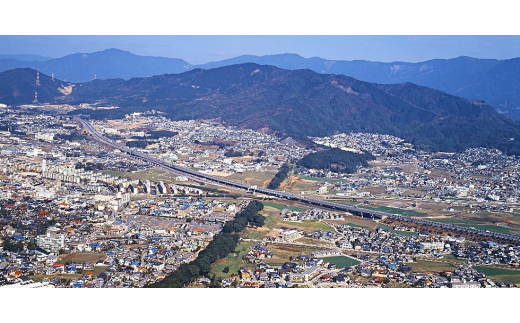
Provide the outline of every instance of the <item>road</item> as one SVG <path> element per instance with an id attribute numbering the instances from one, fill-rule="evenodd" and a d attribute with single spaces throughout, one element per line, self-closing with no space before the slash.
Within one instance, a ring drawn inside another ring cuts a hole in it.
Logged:
<path id="1" fill-rule="evenodd" d="M 208 181 L 228 186 L 239 189 L 290 200 L 312 205 L 351 213 L 351 214 L 365 218 L 378 219 L 387 218 L 424 225 L 458 231 L 465 233 L 475 234 L 492 239 L 493 238 L 505 239 L 512 242 L 520 243 L 520 236 L 464 227 L 451 224 L 436 222 L 422 219 L 418 219 L 374 210 L 365 209 L 357 207 L 328 201 L 305 197 L 302 195 L 263 188 L 254 187 L 250 185 L 203 173 L 162 160 L 152 157 L 116 143 L 100 134 L 90 123 L 82 119 L 78 116 L 74 116 L 74 120 L 82 125 L 83 128 L 87 130 L 94 140 L 109 147 L 128 153 L 132 157 L 137 158 L 158 166 L 172 172 L 185 175 L 200 180 Z"/>

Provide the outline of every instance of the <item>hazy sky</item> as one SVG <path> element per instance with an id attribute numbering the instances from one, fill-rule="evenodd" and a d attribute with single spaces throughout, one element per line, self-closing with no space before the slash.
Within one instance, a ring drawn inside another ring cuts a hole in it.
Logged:
<path id="1" fill-rule="evenodd" d="M 0 36 L 0 54 L 34 54 L 52 57 L 59 57 L 78 52 L 92 52 L 112 48 L 126 50 L 139 55 L 159 56 L 181 58 L 192 64 L 197 64 L 229 58 L 245 54 L 261 55 L 285 53 L 295 53 L 305 57 L 312 57 L 316 56 L 329 59 L 353 60 L 358 59 L 387 62 L 392 61 L 416 62 L 437 58 L 451 58 L 464 55 L 479 58 L 493 58 L 502 59 L 520 57 L 520 36 Z"/>

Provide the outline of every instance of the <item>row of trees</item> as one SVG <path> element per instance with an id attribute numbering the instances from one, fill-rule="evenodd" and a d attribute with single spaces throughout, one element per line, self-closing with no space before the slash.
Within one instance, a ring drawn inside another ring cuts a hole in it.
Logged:
<path id="1" fill-rule="evenodd" d="M 226 223 L 221 231 L 226 234 L 231 234 L 241 232 L 248 224 L 250 225 L 259 227 L 264 225 L 265 217 L 257 213 L 263 209 L 263 205 L 260 201 L 253 200 L 249 204 L 245 209 L 238 213 L 234 220 Z"/>
<path id="2" fill-rule="evenodd" d="M 224 154 L 225 157 L 242 157 L 243 155 L 244 154 L 240 151 L 236 151 L 232 149 L 227 151 Z"/>
<path id="3" fill-rule="evenodd" d="M 83 169 L 86 171 L 97 170 L 103 170 L 105 165 L 102 163 L 98 162 L 94 163 L 92 162 L 88 162 L 84 163 L 78 162 L 79 163 L 75 164 L 75 168 L 78 169 L 82 168 Z"/>
<path id="4" fill-rule="evenodd" d="M 280 185 L 287 177 L 290 170 L 289 166 L 285 163 L 279 170 L 278 172 L 270 182 L 268 185 L 268 189 L 277 189 Z"/>
<path id="5" fill-rule="evenodd" d="M 253 200 L 247 207 L 237 214 L 234 220 L 226 223 L 221 233 L 216 235 L 206 248 L 200 252 L 197 258 L 188 264 L 181 264 L 178 269 L 160 282 L 148 286 L 146 287 L 169 288 L 181 288 L 194 281 L 201 276 L 209 276 L 211 269 L 211 264 L 219 259 L 224 258 L 230 253 L 234 251 L 239 239 L 239 232 L 244 229 L 247 225 L 260 226 L 264 224 L 265 218 L 261 215 L 257 213 L 263 209 L 263 203 Z"/>
<path id="6" fill-rule="evenodd" d="M 177 131 L 159 130 L 155 130 L 153 131 L 149 131 L 150 137 L 153 139 L 158 139 L 163 137 L 167 137 L 168 138 L 176 136 L 178 133 Z"/>
<path id="7" fill-rule="evenodd" d="M 373 155 L 367 152 L 361 154 L 343 150 L 338 148 L 334 148 L 309 154 L 304 157 L 297 162 L 297 166 L 302 166 L 308 169 L 316 169 L 329 170 L 340 173 L 354 173 L 359 165 L 366 167 L 368 166 L 367 161 L 376 159 Z"/>
<path id="8" fill-rule="evenodd" d="M 142 140 L 137 140 L 135 141 L 130 141 L 126 142 L 126 146 L 132 148 L 146 148 L 151 142 L 146 141 Z"/>
<path id="9" fill-rule="evenodd" d="M 85 135 L 77 133 L 74 133 L 70 134 L 57 134 L 54 139 L 58 139 L 70 141 L 75 141 L 73 140 L 79 141 L 88 139 L 89 138 Z"/>

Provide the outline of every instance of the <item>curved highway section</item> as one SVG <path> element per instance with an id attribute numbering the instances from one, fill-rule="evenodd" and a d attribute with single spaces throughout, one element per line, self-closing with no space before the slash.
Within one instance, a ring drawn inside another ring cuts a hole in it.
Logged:
<path id="1" fill-rule="evenodd" d="M 322 207 L 348 212 L 354 215 L 366 218 L 379 219 L 386 217 L 397 220 L 435 227 L 458 231 L 466 233 L 475 234 L 491 238 L 496 238 L 508 240 L 513 242 L 520 243 L 520 236 L 513 235 L 471 228 L 426 220 L 361 208 L 328 201 L 304 197 L 300 195 L 263 188 L 254 188 L 254 191 L 270 196 L 291 200 Z M 82 119 L 78 116 L 74 116 L 74 120 L 80 123 L 89 133 L 95 140 L 109 147 L 123 151 L 134 157 L 162 167 L 168 170 L 188 175 L 192 177 L 206 180 L 249 191 L 253 189 L 250 185 L 225 179 L 196 171 L 161 160 L 133 150 L 125 146 L 120 145 L 108 139 L 102 135 L 88 122 Z"/>

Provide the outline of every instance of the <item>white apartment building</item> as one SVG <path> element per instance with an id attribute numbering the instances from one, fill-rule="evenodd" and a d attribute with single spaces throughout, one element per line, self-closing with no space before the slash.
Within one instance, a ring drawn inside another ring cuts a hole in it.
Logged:
<path id="1" fill-rule="evenodd" d="M 51 251 L 52 250 L 58 250 L 64 247 L 65 245 L 65 236 L 62 234 L 58 234 L 50 232 L 49 233 L 48 231 L 46 235 L 38 236 L 37 239 L 37 243 L 40 248 Z"/>

